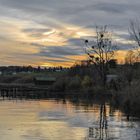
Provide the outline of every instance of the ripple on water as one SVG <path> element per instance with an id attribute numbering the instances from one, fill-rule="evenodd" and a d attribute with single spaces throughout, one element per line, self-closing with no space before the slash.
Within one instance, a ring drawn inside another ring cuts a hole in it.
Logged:
<path id="1" fill-rule="evenodd" d="M 68 101 L 64 103 L 53 100 L 29 101 L 14 101 L 0 100 L 0 140 L 59 140 L 116 140 L 136 140 L 140 139 L 140 120 L 137 118 L 132 118 L 128 121 L 126 118 L 125 114 L 118 110 L 114 110 L 112 111 L 110 106 L 108 105 L 93 104 L 92 106 L 87 106 L 83 104 L 78 106 L 73 104 Z"/>

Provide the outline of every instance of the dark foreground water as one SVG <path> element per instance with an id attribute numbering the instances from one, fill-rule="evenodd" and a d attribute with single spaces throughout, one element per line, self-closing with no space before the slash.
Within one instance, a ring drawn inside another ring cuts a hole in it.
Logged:
<path id="1" fill-rule="evenodd" d="M 30 100 L 0 100 L 0 140 L 140 140 L 140 121 L 136 118 L 130 118 L 128 121 L 127 118 L 121 111 L 112 109 L 109 105 L 105 104 L 99 104 L 95 103 L 89 106 L 83 103 L 75 105 L 68 101 L 44 100 L 28 101 Z"/>

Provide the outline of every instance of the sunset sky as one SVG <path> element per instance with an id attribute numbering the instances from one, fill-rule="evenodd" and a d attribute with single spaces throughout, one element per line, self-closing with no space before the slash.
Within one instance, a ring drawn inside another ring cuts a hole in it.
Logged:
<path id="1" fill-rule="evenodd" d="M 122 50 L 117 53 L 117 57 L 119 57 L 120 61 L 123 59 L 126 50 L 132 47 L 128 31 L 129 24 L 129 20 L 139 18 L 140 8 L 140 1 L 138 0 L 84 0 L 0 0 L 0 65 L 29 65 L 38 66 L 36 65 L 45 66 L 70 66 L 75 62 L 86 58 L 83 48 L 84 43 L 83 40 L 94 35 L 94 30 L 96 25 L 109 25 L 115 39 L 115 42 L 120 50 Z"/>

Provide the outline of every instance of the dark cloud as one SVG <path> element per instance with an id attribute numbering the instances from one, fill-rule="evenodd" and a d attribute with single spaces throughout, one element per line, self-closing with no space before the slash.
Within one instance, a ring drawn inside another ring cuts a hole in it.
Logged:
<path id="1" fill-rule="evenodd" d="M 80 55 L 84 53 L 82 50 L 68 46 L 59 47 L 57 46 L 46 47 L 42 47 L 41 46 L 40 44 L 39 46 L 42 48 L 40 48 L 40 52 L 36 54 L 33 55 L 47 57 L 42 60 L 49 62 L 73 62 L 77 61 L 73 58 L 73 56 L 78 55 Z M 36 43 L 37 47 L 38 45 L 38 43 L 37 45 Z M 68 57 L 69 55 L 69 59 Z"/>
<path id="2" fill-rule="evenodd" d="M 47 58 L 43 59 L 43 61 L 52 62 L 56 62 L 61 63 L 70 62 L 74 61 L 74 59 L 70 59 L 65 57 L 61 58 L 54 59 L 52 58 Z"/>
<path id="3" fill-rule="evenodd" d="M 117 50 L 128 50 L 133 48 L 135 47 L 130 44 L 126 44 L 118 43 L 117 46 Z"/>
<path id="4" fill-rule="evenodd" d="M 19 10 L 19 13 L 16 12 L 15 15 L 20 15 L 20 11 L 24 12 L 24 16 L 22 15 L 23 19 L 25 15 L 25 17 L 40 23 L 47 24 L 48 20 L 47 17 L 50 17 L 61 21 L 68 22 L 72 24 L 76 24 L 85 26 L 86 25 L 97 23 L 97 24 L 101 23 L 106 24 L 118 24 L 118 25 L 127 23 L 129 18 L 134 18 L 130 16 L 139 16 L 138 14 L 140 11 L 139 7 L 140 3 L 140 1 L 136 0 L 131 1 L 131 0 L 124 1 L 120 0 L 116 1 L 108 0 L 99 0 L 101 1 L 95 0 L 86 1 L 84 0 L 60 0 L 59 2 L 56 0 L 4 0 L 0 0 L 0 5 L 6 7 L 7 7 L 7 9 L 15 9 Z M 7 11 L 8 14 L 8 10 Z"/>
<path id="5" fill-rule="evenodd" d="M 32 43 L 31 45 L 40 47 L 40 55 L 45 55 L 43 54 L 47 55 L 46 54 L 53 57 L 56 56 L 60 56 L 75 55 L 79 55 L 83 53 L 82 49 L 78 47 L 72 46 L 60 46 L 62 47 L 58 46 L 44 46 L 40 44 Z"/>
<path id="6" fill-rule="evenodd" d="M 83 39 L 76 38 L 72 38 L 68 40 L 69 44 L 75 46 L 81 47 L 83 44 Z"/>
<path id="7" fill-rule="evenodd" d="M 135 10 L 139 10 L 139 6 L 132 3 L 131 4 L 129 3 L 120 3 L 122 2 L 118 3 L 113 3 L 110 1 L 109 3 L 105 3 L 104 1 L 104 3 L 100 3 L 96 5 L 94 5 L 94 8 L 99 11 L 103 11 L 108 13 L 117 14 L 127 14 L 127 12 Z"/>
<path id="8" fill-rule="evenodd" d="M 44 46 L 40 44 L 33 43 L 30 45 L 37 46 L 40 48 L 40 52 L 35 54 L 32 54 L 38 56 L 47 57 L 45 58 L 49 61 L 53 61 L 51 60 L 58 62 L 66 62 L 75 61 L 74 57 L 73 59 L 72 57 L 76 55 L 78 55 L 76 56 L 84 54 L 84 50 L 83 52 L 82 48 L 77 47 L 73 46 L 60 46 L 62 47 L 54 46 Z M 47 59 L 49 58 L 52 60 Z M 69 58 L 67 57 L 68 55 L 69 57 Z"/>

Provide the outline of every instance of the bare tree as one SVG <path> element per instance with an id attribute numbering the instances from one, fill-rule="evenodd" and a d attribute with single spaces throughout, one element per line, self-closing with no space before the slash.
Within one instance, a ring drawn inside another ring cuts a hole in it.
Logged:
<path id="1" fill-rule="evenodd" d="M 127 80 L 129 86 L 131 86 L 131 83 L 134 77 L 134 70 L 133 65 L 136 61 L 137 63 L 137 57 L 134 51 L 135 50 L 129 50 L 126 55 L 125 58 L 125 64 L 126 64 L 124 68 L 123 75 L 124 75 L 126 80 Z"/>
<path id="2" fill-rule="evenodd" d="M 137 62 L 140 62 L 140 22 L 138 20 L 134 20 L 132 21 L 131 19 L 130 24 L 129 31 L 131 39 L 133 40 L 135 44 L 134 43 L 134 47 L 133 49 L 128 51 L 125 58 L 125 63 L 127 64 L 124 71 L 126 72 L 124 74 L 129 84 L 130 87 L 131 85 L 131 83 L 134 77 L 134 69 L 133 64 Z"/>
<path id="3" fill-rule="evenodd" d="M 126 55 L 125 58 L 125 63 L 131 65 L 133 65 L 136 61 L 137 63 L 137 57 L 134 51 L 133 50 L 129 50 Z"/>
<path id="4" fill-rule="evenodd" d="M 112 36 L 111 32 L 108 31 L 107 26 L 103 26 L 101 27 L 96 27 L 96 35 L 91 41 L 89 40 L 85 40 L 85 52 L 89 57 L 91 63 L 95 64 L 96 67 L 98 71 L 104 86 L 106 85 L 106 76 L 108 72 L 108 62 L 113 58 L 115 49 L 116 49 L 116 45 L 115 47 L 112 43 Z"/>
<path id="5" fill-rule="evenodd" d="M 135 48 L 134 46 L 135 53 L 137 56 L 137 61 L 139 61 L 140 57 L 140 22 L 138 20 L 134 20 L 129 22 L 131 23 L 130 24 L 129 31 L 131 39 L 133 39 L 135 42 L 136 44 Z"/>

